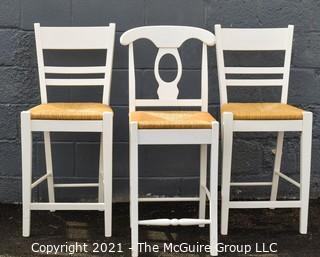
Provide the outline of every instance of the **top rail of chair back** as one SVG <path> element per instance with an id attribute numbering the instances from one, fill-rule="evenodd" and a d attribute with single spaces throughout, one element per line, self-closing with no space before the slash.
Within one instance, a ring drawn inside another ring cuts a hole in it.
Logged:
<path id="1" fill-rule="evenodd" d="M 81 50 L 100 49 L 108 49 L 113 47 L 113 40 L 112 40 L 115 30 L 115 24 L 110 22 L 109 26 L 89 27 L 40 27 L 40 23 L 35 23 L 34 26 L 35 31 L 41 33 L 41 45 L 42 49 L 55 49 L 60 50 L 77 49 Z"/>
<path id="2" fill-rule="evenodd" d="M 286 28 L 226 28 L 221 28 L 221 24 L 215 25 L 215 35 L 221 39 L 221 46 L 223 50 L 238 51 L 270 51 L 285 50 L 288 48 L 288 44 L 291 44 L 294 27 L 293 25 L 290 25 Z"/>
<path id="3" fill-rule="evenodd" d="M 127 31 L 121 36 L 120 41 L 122 45 L 126 45 L 130 44 L 139 39 L 147 39 L 153 42 L 156 47 L 161 48 L 179 48 L 186 40 L 191 39 L 197 39 L 209 46 L 213 46 L 215 43 L 215 38 L 214 34 L 207 30 L 201 28 L 186 26 L 144 26 L 142 27 L 138 27 Z"/>

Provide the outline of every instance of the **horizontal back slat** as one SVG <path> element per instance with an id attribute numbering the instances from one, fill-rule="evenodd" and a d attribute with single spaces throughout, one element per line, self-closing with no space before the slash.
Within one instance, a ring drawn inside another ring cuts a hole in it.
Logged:
<path id="1" fill-rule="evenodd" d="M 112 32 L 110 27 L 40 27 L 41 38 L 42 48 L 45 49 L 66 49 L 64 50 L 73 49 L 109 49 L 112 45 L 110 38 L 106 37 L 106 32 L 108 33 Z"/>
<path id="2" fill-rule="evenodd" d="M 226 79 L 226 85 L 229 86 L 282 86 L 284 82 L 283 79 Z"/>
<path id="3" fill-rule="evenodd" d="M 289 34 L 287 28 L 267 29 L 239 29 L 225 28 L 221 30 L 222 42 L 222 46 L 223 50 L 244 51 L 248 51 L 279 50 L 286 50 L 288 45 L 288 40 Z"/>
<path id="4" fill-rule="evenodd" d="M 97 66 L 79 67 L 73 67 L 55 66 L 45 66 L 44 69 L 45 73 L 62 74 L 92 74 L 105 73 L 106 71 L 106 67 L 104 66 Z"/>
<path id="5" fill-rule="evenodd" d="M 177 99 L 170 101 L 172 100 L 167 100 L 147 99 L 136 99 L 135 101 L 135 105 L 138 107 L 159 107 L 168 106 L 177 107 L 179 106 L 184 107 L 182 106 L 189 107 L 200 107 L 202 104 L 202 100 L 200 99 Z"/>
<path id="6" fill-rule="evenodd" d="M 105 84 L 105 79 L 45 79 L 45 82 L 47 86 L 101 86 Z"/>
<path id="7" fill-rule="evenodd" d="M 228 74 L 283 74 L 285 70 L 284 67 L 226 67 L 225 69 L 225 73 Z"/>

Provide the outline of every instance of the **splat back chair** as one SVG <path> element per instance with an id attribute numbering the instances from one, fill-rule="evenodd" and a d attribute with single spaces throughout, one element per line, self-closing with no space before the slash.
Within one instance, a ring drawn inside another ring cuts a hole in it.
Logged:
<path id="1" fill-rule="evenodd" d="M 207 46 L 214 46 L 215 38 L 211 32 L 199 28 L 179 26 L 147 26 L 132 29 L 124 33 L 120 40 L 122 45 L 129 45 L 129 76 L 130 146 L 130 197 L 132 257 L 138 256 L 138 226 L 145 225 L 164 226 L 175 225 L 210 225 L 210 233 L 211 255 L 217 255 L 214 246 L 217 242 L 217 179 L 218 151 L 218 123 L 208 112 L 208 77 Z M 138 145 L 172 145 L 174 144 L 201 144 L 200 185 L 200 193 L 198 197 L 156 198 L 139 198 L 138 191 Z M 155 61 L 154 74 L 159 86 L 157 91 L 159 99 L 137 99 L 136 94 L 134 56 L 134 49 L 133 45 L 135 41 L 142 38 L 150 40 L 159 49 Z M 202 53 L 201 82 L 201 99 L 178 99 L 179 90 L 178 86 L 182 73 L 182 65 L 178 49 L 185 41 L 192 38 L 203 42 Z M 199 219 L 168 219 L 138 220 L 138 203 L 147 201 L 199 201 Z M 164 82 L 159 74 L 159 62 L 166 53 L 172 55 L 177 60 L 177 76 L 172 82 Z M 148 108 L 155 107 L 199 107 L 202 111 L 136 111 L 138 107 Z M 207 170 L 207 144 L 211 144 L 210 193 L 206 186 Z M 205 219 L 205 209 L 206 197 L 210 198 L 210 219 Z"/>
<path id="2" fill-rule="evenodd" d="M 215 30 L 217 41 L 216 51 L 217 55 L 221 107 L 223 148 L 222 189 L 221 234 L 227 234 L 228 226 L 229 208 L 300 208 L 300 233 L 307 233 L 310 171 L 312 128 L 312 113 L 287 104 L 290 65 L 294 27 L 290 25 L 286 28 L 264 29 L 243 29 L 223 28 L 219 25 L 215 25 Z M 260 132 L 278 132 L 273 177 L 272 182 L 231 182 L 231 167 L 233 136 L 234 132 Z M 224 51 L 284 51 L 284 65 L 280 67 L 235 67 L 225 66 Z M 229 103 L 226 89 L 233 86 L 277 86 L 281 87 L 281 103 Z M 300 183 L 285 175 L 280 169 L 284 135 L 285 131 L 296 131 L 301 132 L 300 165 Z M 230 201 L 230 186 L 242 187 L 247 186 L 272 186 L 270 201 Z M 277 201 L 277 196 L 279 177 L 300 189 L 300 200 L 288 201 Z M 234 79 L 227 76 L 231 74 L 254 75 L 264 75 L 264 79 Z M 271 74 L 277 74 L 280 78 L 265 78 Z"/>
<path id="3" fill-rule="evenodd" d="M 113 113 L 109 105 L 115 31 L 115 24 L 103 27 L 41 27 L 37 22 L 34 26 L 35 32 L 41 99 L 41 104 L 21 114 L 22 173 L 23 201 L 23 236 L 28 237 L 30 233 L 30 222 L 31 210 L 100 210 L 105 212 L 105 236 L 111 236 L 112 206 L 112 139 Z M 53 168 L 51 151 L 50 132 L 101 132 L 99 183 L 55 184 L 53 178 Z M 106 61 L 104 66 L 77 67 L 44 66 L 43 50 L 94 50 L 101 49 L 106 50 Z M 47 103 L 47 86 L 103 86 L 103 92 L 102 103 Z M 99 197 L 99 203 L 55 203 L 54 189 L 63 187 L 98 187 Z M 44 132 L 45 155 L 46 165 L 46 174 L 32 183 L 32 131 Z M 36 203 L 31 200 L 31 190 L 43 182 L 47 180 L 49 203 Z M 47 78 L 49 74 L 71 74 L 92 74 L 100 74 L 100 78 Z"/>

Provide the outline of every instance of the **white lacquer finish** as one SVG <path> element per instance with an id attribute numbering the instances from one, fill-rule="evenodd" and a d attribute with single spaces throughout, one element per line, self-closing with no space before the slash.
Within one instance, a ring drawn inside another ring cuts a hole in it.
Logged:
<path id="1" fill-rule="evenodd" d="M 28 237 L 30 234 L 30 210 L 97 210 L 104 211 L 105 217 L 105 236 L 111 236 L 112 206 L 112 141 L 113 113 L 103 113 L 103 120 L 32 120 L 29 111 L 25 111 L 21 113 L 21 135 L 22 157 L 23 217 L 23 236 Z M 41 98 L 41 103 L 47 103 L 47 86 L 103 86 L 103 91 L 102 103 L 109 105 L 115 31 L 115 24 L 103 27 L 41 27 L 37 22 L 34 26 L 35 30 L 37 56 Z M 99 183 L 54 183 L 53 176 L 54 174 L 53 169 L 51 147 L 50 132 L 98 132 L 102 135 L 100 155 L 99 176 Z M 104 49 L 106 52 L 106 61 L 104 66 L 79 67 L 49 66 L 44 66 L 43 49 L 79 50 L 84 49 Z M 97 187 L 99 192 L 98 203 L 60 203 L 56 202 L 54 193 L 56 188 L 74 188 L 77 187 Z M 32 131 L 37 131 L 44 132 L 44 137 L 46 168 L 45 174 L 32 183 Z M 47 180 L 49 201 L 48 203 L 40 203 L 32 202 L 31 195 L 31 190 L 38 185 Z M 46 78 L 47 74 L 103 74 L 104 78 L 88 79 L 50 79 Z"/>
<path id="2" fill-rule="evenodd" d="M 208 99 L 208 77 L 207 46 L 212 46 L 215 42 L 215 38 L 212 33 L 206 30 L 199 28 L 183 26 L 148 26 L 131 29 L 123 34 L 120 39 L 121 44 L 125 45 L 129 45 L 129 110 L 134 111 L 136 107 L 147 107 L 176 106 L 200 106 L 204 111 L 207 107 Z M 133 43 L 138 39 L 142 39 L 143 38 L 152 41 L 159 49 L 156 57 L 154 71 L 155 77 L 158 83 L 158 99 L 136 99 L 135 90 L 135 73 L 134 54 Z M 192 38 L 200 40 L 203 44 L 202 53 L 201 82 L 201 90 L 202 94 L 200 99 L 178 99 L 179 90 L 178 86 L 182 73 L 182 64 L 178 49 L 183 43 L 185 41 Z M 177 62 L 177 76 L 173 81 L 169 82 L 163 81 L 159 74 L 159 63 L 163 55 L 169 54 L 174 56 Z"/>
<path id="3" fill-rule="evenodd" d="M 106 35 L 112 35 L 115 30 L 115 24 L 110 23 L 110 26 L 90 27 L 40 27 L 40 24 L 36 23 L 35 27 L 39 28 L 37 30 L 41 35 L 42 49 L 47 49 L 76 50 L 92 49 L 90 50 L 99 49 L 109 49 L 113 48 L 114 41 L 110 40 L 110 37 L 106 37 Z"/>
<path id="4" fill-rule="evenodd" d="M 186 40 L 191 39 L 196 39 L 201 41 L 209 46 L 214 46 L 215 40 L 211 32 L 201 28 L 185 26 L 146 26 L 144 27 L 140 27 L 134 28 L 126 32 L 121 36 L 120 41 L 122 45 L 128 45 L 139 39 L 147 39 L 153 42 L 157 48 L 179 48 Z"/>
<path id="5" fill-rule="evenodd" d="M 130 206 L 132 257 L 138 257 L 138 237 L 139 225 L 158 226 L 184 226 L 195 225 L 199 226 L 210 225 L 210 235 L 211 255 L 216 257 L 217 231 L 217 204 L 218 154 L 219 122 L 213 121 L 211 129 L 138 129 L 138 124 L 135 122 L 130 122 L 129 126 L 130 136 Z M 129 45 L 129 107 L 130 113 L 140 107 L 197 107 L 204 111 L 208 111 L 208 73 L 207 46 L 212 46 L 215 42 L 215 37 L 211 32 L 198 28 L 179 26 L 151 26 L 145 27 L 135 28 L 126 32 L 121 36 L 120 40 L 123 45 Z M 201 145 L 200 158 L 200 186 L 199 197 L 189 197 L 139 198 L 138 189 L 138 145 L 171 145 L 173 144 L 194 144 Z M 134 59 L 134 50 L 133 45 L 135 41 L 142 38 L 147 39 L 153 42 L 155 46 L 159 48 L 155 61 L 154 74 L 159 86 L 157 91 L 158 95 L 158 99 L 136 99 L 136 89 Z M 182 65 L 178 49 L 187 40 L 192 38 L 202 41 L 201 88 L 201 97 L 198 99 L 179 99 L 179 84 L 182 73 Z M 187 218 L 179 219 L 167 219 L 139 220 L 138 213 L 138 202 L 184 201 L 199 201 L 199 219 L 191 219 Z M 159 73 L 159 63 L 161 59 L 165 54 L 173 55 L 177 63 L 177 74 L 175 79 L 169 82 L 163 81 Z M 206 179 L 207 177 L 207 145 L 211 145 L 210 166 L 210 191 L 207 187 Z M 208 198 L 210 202 L 210 208 L 209 218 L 206 219 L 206 201 Z"/>
<path id="6" fill-rule="evenodd" d="M 225 112 L 222 115 L 222 142 L 223 146 L 222 175 L 222 202 L 221 225 L 221 233 L 225 235 L 228 233 L 229 208 L 300 208 L 300 233 L 307 233 L 309 193 L 311 152 L 312 124 L 312 113 L 304 111 L 302 120 L 233 120 L 233 113 Z M 217 58 L 221 105 L 228 103 L 227 90 L 229 86 L 281 86 L 281 103 L 287 103 L 289 78 L 293 35 L 293 26 L 289 24 L 288 28 L 266 29 L 235 29 L 223 28 L 219 25 L 215 25 L 215 30 L 217 42 Z M 231 182 L 231 168 L 233 137 L 233 132 L 278 132 L 273 177 L 272 182 Z M 226 67 L 224 57 L 224 51 L 279 51 L 277 50 L 285 51 L 283 67 Z M 300 183 L 294 180 L 280 171 L 284 134 L 287 131 L 296 131 L 301 132 L 300 173 Z M 230 201 L 230 186 L 272 186 L 270 201 Z M 278 184 L 280 178 L 296 187 L 300 188 L 300 200 L 294 201 L 277 201 Z M 264 75 L 277 74 L 283 77 L 279 79 L 227 79 L 227 74 L 259 74 Z"/>

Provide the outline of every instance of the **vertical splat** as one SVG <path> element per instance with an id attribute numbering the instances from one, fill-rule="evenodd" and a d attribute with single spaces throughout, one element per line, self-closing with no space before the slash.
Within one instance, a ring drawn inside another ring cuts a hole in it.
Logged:
<path id="1" fill-rule="evenodd" d="M 155 61 L 154 74 L 159 86 L 157 92 L 159 99 L 166 100 L 170 100 L 177 99 L 179 93 L 178 84 L 181 78 L 182 72 L 182 64 L 180 56 L 178 51 L 177 48 L 159 48 Z M 175 57 L 177 64 L 177 74 L 175 79 L 169 82 L 164 81 L 160 76 L 159 71 L 159 63 L 162 57 L 167 54 L 169 54 Z"/>

